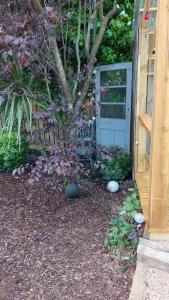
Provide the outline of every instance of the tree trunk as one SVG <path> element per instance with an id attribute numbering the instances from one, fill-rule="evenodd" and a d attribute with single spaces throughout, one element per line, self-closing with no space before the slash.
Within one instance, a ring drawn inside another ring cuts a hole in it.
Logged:
<path id="1" fill-rule="evenodd" d="M 117 4 L 104 18 L 103 13 L 103 4 L 102 0 L 100 0 L 95 7 L 93 14 L 95 15 L 99 12 L 101 18 L 101 22 L 100 29 L 93 43 L 90 53 L 88 53 L 87 62 L 88 60 L 87 67 L 84 82 L 81 90 L 81 94 L 77 98 L 70 90 L 68 82 L 61 58 L 61 57 L 55 37 L 49 36 L 48 39 L 51 45 L 51 48 L 53 55 L 56 67 L 56 72 L 59 79 L 64 96 L 64 104 L 68 106 L 73 106 L 76 115 L 79 115 L 81 108 L 84 103 L 86 95 L 88 91 L 91 79 L 97 53 L 101 43 L 109 21 L 115 15 L 119 8 Z M 32 0 L 33 6 L 35 10 L 38 14 L 42 14 L 44 10 L 39 0 Z M 78 60 L 78 65 L 79 63 L 80 56 L 77 48 Z M 92 41 L 89 41 L 89 45 L 90 43 Z M 90 27 L 90 23 L 89 25 L 88 27 Z M 78 71 L 79 73 L 79 66 Z M 81 22 L 81 20 L 78 21 Z"/>
<path id="2" fill-rule="evenodd" d="M 55 38 L 50 38 L 50 41 L 53 54 L 55 60 L 56 66 L 58 73 L 59 74 L 57 74 L 61 83 L 61 84 L 65 98 L 64 104 L 66 104 L 66 100 L 68 105 L 73 105 L 73 98 L 70 92 L 70 91 L 66 77 L 61 58 L 57 44 Z"/>

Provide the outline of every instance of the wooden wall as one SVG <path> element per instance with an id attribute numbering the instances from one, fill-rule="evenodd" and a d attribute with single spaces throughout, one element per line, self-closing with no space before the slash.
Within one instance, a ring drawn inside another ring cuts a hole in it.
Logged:
<path id="1" fill-rule="evenodd" d="M 137 90 L 135 118 L 135 162 L 134 171 L 138 186 L 143 210 L 149 230 L 150 238 L 169 239 L 169 98 L 169 79 L 168 75 L 169 69 L 169 0 L 146 0 L 140 8 L 139 17 L 139 24 L 138 28 L 139 34 L 139 40 L 137 84 Z"/>

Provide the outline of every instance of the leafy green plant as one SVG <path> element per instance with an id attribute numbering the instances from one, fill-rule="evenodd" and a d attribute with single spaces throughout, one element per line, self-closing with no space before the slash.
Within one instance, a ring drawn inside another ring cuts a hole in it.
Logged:
<path id="1" fill-rule="evenodd" d="M 133 39 L 132 30 L 132 24 L 134 5 L 134 0 L 121 0 L 117 2 L 119 3 L 120 9 L 116 18 L 111 20 L 109 24 L 107 29 L 99 51 L 97 58 L 99 64 L 107 64 L 118 63 L 132 60 L 132 37 Z M 105 9 L 112 5 L 112 0 L 107 0 L 105 5 Z"/>
<path id="2" fill-rule="evenodd" d="M 136 246 L 138 242 L 138 238 L 131 240 L 128 238 L 130 233 L 135 230 L 135 225 L 127 222 L 124 216 L 119 216 L 111 220 L 109 224 L 111 225 L 110 229 L 108 230 L 107 235 L 105 241 L 105 245 L 108 249 L 113 251 L 115 255 L 119 257 L 122 251 L 127 250 Z"/>
<path id="3" fill-rule="evenodd" d="M 107 27 L 104 37 L 97 55 L 97 65 L 118 63 L 132 60 L 132 24 L 134 5 L 134 0 L 118 0 L 119 10 L 115 18 L 110 21 Z M 71 30 L 67 31 L 67 36 L 69 43 L 69 47 L 72 51 L 68 51 L 68 55 L 73 65 L 77 64 L 76 63 L 76 56 L 75 58 L 76 51 L 74 51 L 76 43 L 77 37 L 78 8 L 78 1 L 71 1 L 72 5 L 71 6 L 71 14 L 72 14 L 70 22 L 71 22 Z M 81 52 L 81 59 L 82 63 L 85 63 L 85 56 L 84 52 L 85 38 L 84 34 L 83 27 L 85 20 L 85 11 L 82 9 L 81 27 L 79 44 Z M 115 1 L 110 0 L 106 0 L 104 3 L 104 15 L 112 8 Z M 96 29 L 100 29 L 100 24 L 99 19 L 96 23 Z M 66 8 L 63 6 L 62 10 L 66 12 Z M 64 31 L 66 34 L 66 24 L 64 27 Z"/>
<path id="4" fill-rule="evenodd" d="M 6 134 L 1 132 L 0 135 L 0 171 L 11 171 L 21 166 L 25 163 L 27 157 L 28 151 L 28 142 L 24 140 L 21 141 L 20 146 L 17 142 L 17 133 L 13 133 L 9 136 L 6 132 Z"/>
<path id="5" fill-rule="evenodd" d="M 131 159 L 130 154 L 127 153 L 122 150 L 122 149 L 115 147 L 116 148 L 116 152 L 112 147 L 109 151 L 108 157 L 101 160 L 101 174 L 103 179 L 107 182 L 112 180 L 121 181 L 122 181 L 128 177 L 131 171 Z"/>
<path id="6" fill-rule="evenodd" d="M 138 198 L 138 193 L 136 189 L 137 188 L 132 188 L 128 190 L 131 192 L 132 192 L 126 199 L 124 202 L 123 207 L 123 208 L 120 214 L 122 215 L 126 215 L 130 221 L 131 220 L 132 220 L 135 214 L 141 210 L 141 206 L 140 202 Z"/>
<path id="7" fill-rule="evenodd" d="M 140 227 L 139 229 L 133 218 L 136 212 L 140 212 L 141 208 L 138 196 L 137 190 L 138 189 L 134 188 L 129 190 L 131 193 L 126 199 L 123 204 L 123 207 L 120 213 L 117 217 L 112 219 L 109 223 L 110 227 L 107 232 L 107 234 L 105 240 L 105 247 L 112 251 L 114 255 L 118 258 L 121 258 L 126 252 L 129 257 L 130 258 L 135 256 L 138 243 L 139 236 L 141 235 Z"/>

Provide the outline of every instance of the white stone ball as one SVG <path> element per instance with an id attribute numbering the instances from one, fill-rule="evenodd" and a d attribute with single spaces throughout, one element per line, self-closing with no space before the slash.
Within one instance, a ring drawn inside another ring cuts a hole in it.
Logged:
<path id="1" fill-rule="evenodd" d="M 136 223 L 141 224 L 145 221 L 144 216 L 142 213 L 137 213 L 134 215 L 134 219 Z"/>
<path id="2" fill-rule="evenodd" d="M 112 192 L 113 193 L 117 192 L 119 190 L 119 186 L 118 182 L 114 181 L 110 181 L 107 186 L 108 191 Z"/>

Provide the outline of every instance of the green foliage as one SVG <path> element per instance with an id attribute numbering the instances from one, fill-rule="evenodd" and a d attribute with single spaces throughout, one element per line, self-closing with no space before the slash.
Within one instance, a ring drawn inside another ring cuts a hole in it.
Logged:
<path id="1" fill-rule="evenodd" d="M 3 126 L 3 130 L 9 133 L 9 136 L 13 131 L 17 131 L 17 137 L 19 144 L 21 141 L 21 134 L 22 128 L 29 132 L 33 131 L 32 130 L 32 120 L 33 108 L 35 104 L 44 107 L 42 104 L 44 101 L 44 94 L 41 93 L 41 103 L 37 102 L 37 94 L 39 95 L 37 91 L 35 92 L 34 88 L 36 87 L 35 81 L 35 77 L 30 71 L 26 73 L 16 55 L 12 55 L 14 56 L 8 57 L 8 63 L 9 69 L 6 75 L 6 78 L 0 79 L 0 91 L 2 95 L 2 99 L 0 103 L 0 115 Z"/>
<path id="2" fill-rule="evenodd" d="M 136 253 L 136 249 L 138 244 L 138 236 L 140 235 L 133 217 L 135 213 L 140 211 L 141 207 L 140 208 L 140 203 L 138 197 L 137 190 L 135 189 L 130 189 L 131 193 L 124 202 L 122 210 L 119 215 L 115 218 L 112 219 L 109 224 L 110 228 L 108 229 L 105 241 L 105 247 L 112 251 L 114 255 L 118 258 L 121 258 L 124 253 L 130 253 L 131 256 Z"/>
<path id="3" fill-rule="evenodd" d="M 101 162 L 101 174 L 103 179 L 107 182 L 111 181 L 112 180 L 118 181 L 122 181 L 128 177 L 131 171 L 131 158 L 129 154 L 125 152 L 121 152 L 118 157 L 114 157 L 113 155 L 111 159 L 103 159 Z"/>
<path id="4" fill-rule="evenodd" d="M 0 171 L 11 171 L 18 167 L 19 167 L 25 163 L 27 157 L 28 151 L 28 142 L 24 140 L 21 141 L 20 146 L 17 142 L 17 133 L 13 133 L 9 136 L 10 135 L 1 132 L 0 135 Z"/>
<path id="5" fill-rule="evenodd" d="M 132 60 L 132 24 L 134 5 L 134 0 L 122 0 L 118 1 L 110 0 L 105 0 L 104 3 L 104 16 L 112 9 L 115 2 L 119 4 L 120 8 L 118 13 L 115 18 L 110 21 L 107 28 L 97 56 L 97 65 L 105 64 L 109 64 L 123 62 Z M 78 9 L 78 1 L 71 1 L 71 5 L 69 5 L 69 10 L 71 13 L 71 18 L 69 22 L 71 30 L 66 31 L 67 27 L 66 22 L 64 25 L 64 33 L 67 37 L 69 46 L 69 50 L 67 54 L 71 65 L 76 64 L 75 47 L 77 36 Z M 84 50 L 84 33 L 83 29 L 84 21 L 84 12 L 82 9 L 80 39 L 79 43 L 81 62 L 86 64 Z M 99 19 L 96 23 L 96 31 L 100 28 L 100 24 Z M 63 6 L 63 12 L 67 12 L 66 6 Z M 57 34 L 60 35 L 59 31 Z"/>
<path id="6" fill-rule="evenodd" d="M 130 0 L 125 0 L 123 1 L 118 1 L 119 6 L 120 4 L 120 9 L 117 17 L 112 19 L 109 24 L 107 28 L 106 33 L 103 39 L 97 58 L 97 64 L 107 64 L 118 63 L 132 60 L 132 24 L 134 5 L 134 1 Z M 108 0 L 110 1 L 106 1 L 105 7 L 108 11 L 113 4 L 113 0 Z"/>
<path id="7" fill-rule="evenodd" d="M 121 251 L 125 249 L 126 250 L 136 246 L 138 241 L 138 238 L 131 240 L 130 241 L 128 237 L 129 235 L 135 229 L 135 225 L 133 224 L 128 223 L 123 216 L 119 216 L 111 220 L 111 222 L 109 223 L 111 226 L 107 233 L 107 235 L 105 241 L 105 245 L 108 249 L 113 251 L 115 255 L 119 255 Z"/>
<path id="8" fill-rule="evenodd" d="M 141 210 L 141 207 L 140 202 L 138 198 L 138 194 L 136 189 L 130 189 L 130 192 L 132 192 L 130 196 L 128 196 L 124 202 L 123 208 L 121 212 L 121 215 L 125 215 L 126 213 L 126 216 L 130 219 L 132 219 L 137 212 Z"/>

